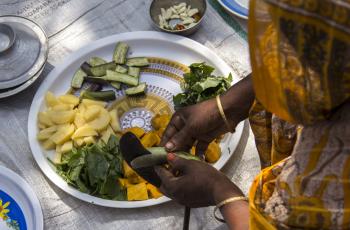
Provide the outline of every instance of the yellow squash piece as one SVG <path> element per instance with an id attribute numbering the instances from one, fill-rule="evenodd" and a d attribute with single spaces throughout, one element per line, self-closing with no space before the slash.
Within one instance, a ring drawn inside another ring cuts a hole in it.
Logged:
<path id="1" fill-rule="evenodd" d="M 205 160 L 209 163 L 214 163 L 220 158 L 221 154 L 221 150 L 219 144 L 214 141 L 210 143 L 206 152 L 205 153 Z"/>
<path id="2" fill-rule="evenodd" d="M 73 122 L 77 129 L 81 127 L 86 124 L 86 122 L 83 116 L 79 111 L 78 113 L 76 113 L 75 117 Z"/>
<path id="3" fill-rule="evenodd" d="M 82 105 L 83 104 L 87 107 L 93 105 L 98 105 L 102 107 L 104 107 L 108 104 L 106 102 L 98 101 L 87 99 L 83 99 L 82 101 Z"/>
<path id="4" fill-rule="evenodd" d="M 44 125 L 47 126 L 53 126 L 54 124 L 47 112 L 39 112 L 38 115 L 38 119 L 39 123 Z"/>
<path id="5" fill-rule="evenodd" d="M 111 120 L 110 123 L 111 126 L 115 133 L 116 132 L 120 132 L 121 130 L 119 119 L 119 117 L 116 109 L 114 109 L 109 112 Z"/>
<path id="6" fill-rule="evenodd" d="M 56 98 L 52 92 L 48 91 L 45 96 L 45 100 L 46 104 L 47 107 L 51 107 L 61 104 L 59 100 Z"/>
<path id="7" fill-rule="evenodd" d="M 72 141 L 68 141 L 66 142 L 61 146 L 60 151 L 62 153 L 66 153 L 72 150 L 73 148 L 73 143 Z"/>
<path id="8" fill-rule="evenodd" d="M 167 114 L 161 114 L 163 115 L 157 114 L 152 118 L 151 122 L 152 126 L 155 130 L 157 130 L 161 128 L 166 128 L 169 122 L 170 122 L 171 116 Z"/>
<path id="9" fill-rule="evenodd" d="M 141 142 L 145 148 L 147 148 L 159 145 L 161 140 L 160 141 L 160 137 L 154 132 L 150 132 L 146 133 L 141 139 Z"/>
<path id="10" fill-rule="evenodd" d="M 89 122 L 90 121 L 97 118 L 100 113 L 101 109 L 101 107 L 97 105 L 91 105 L 93 106 L 89 106 L 83 114 L 84 116 L 85 121 Z"/>
<path id="11" fill-rule="evenodd" d="M 79 138 L 91 136 L 97 136 L 98 134 L 90 125 L 86 124 L 85 125 L 77 129 L 72 136 L 72 140 L 73 138 L 74 140 Z"/>
<path id="12" fill-rule="evenodd" d="M 75 127 L 72 123 L 71 125 L 64 126 L 59 129 L 58 130 L 57 132 L 50 137 L 50 141 L 51 139 L 56 145 L 60 145 L 69 140 L 73 134 L 75 129 Z"/>
<path id="13" fill-rule="evenodd" d="M 42 143 L 43 148 L 46 150 L 50 150 L 55 149 L 55 145 L 56 146 L 54 142 L 50 139 L 47 140 Z"/>
<path id="14" fill-rule="evenodd" d="M 61 103 L 73 105 L 74 107 L 78 105 L 79 103 L 79 98 L 75 96 L 70 94 L 66 94 L 66 95 L 59 96 L 58 99 Z"/>
<path id="15" fill-rule="evenodd" d="M 150 198 L 154 198 L 156 199 L 163 196 L 163 195 L 158 189 L 158 188 L 151 184 L 147 183 L 146 185 L 148 192 Z"/>
<path id="16" fill-rule="evenodd" d="M 133 134 L 139 138 L 140 138 L 145 134 L 145 130 L 139 127 L 134 127 L 130 128 L 126 129 L 125 128 L 124 133 L 129 132 L 133 133 Z"/>
<path id="17" fill-rule="evenodd" d="M 86 145 L 88 145 L 96 143 L 96 141 L 94 137 L 92 136 L 88 136 L 90 137 L 84 137 L 83 139 Z"/>
<path id="18" fill-rule="evenodd" d="M 106 143 L 107 143 L 110 137 L 110 136 L 115 134 L 113 130 L 109 125 L 106 130 L 101 133 L 102 137 L 101 135 L 101 140 L 105 141 L 103 142 Z"/>
<path id="19" fill-rule="evenodd" d="M 50 127 L 42 130 L 38 133 L 37 138 L 40 142 L 41 141 L 49 139 L 52 135 L 53 133 L 57 131 L 57 126 L 52 126 Z"/>
<path id="20" fill-rule="evenodd" d="M 127 187 L 127 195 L 128 201 L 134 201 L 147 200 L 148 198 L 148 194 L 147 190 L 146 183 L 141 183 Z"/>
<path id="21" fill-rule="evenodd" d="M 51 120 L 56 124 L 63 124 L 72 123 L 74 121 L 76 110 L 71 110 L 69 111 L 48 111 L 48 115 Z"/>
<path id="22" fill-rule="evenodd" d="M 88 123 L 94 130 L 99 131 L 106 129 L 109 124 L 110 120 L 111 119 L 109 114 L 107 110 L 103 109 L 101 109 L 100 114 L 97 118 Z"/>

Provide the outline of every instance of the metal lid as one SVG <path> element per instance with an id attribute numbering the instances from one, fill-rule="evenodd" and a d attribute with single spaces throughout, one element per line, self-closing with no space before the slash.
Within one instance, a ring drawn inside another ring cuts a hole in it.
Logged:
<path id="1" fill-rule="evenodd" d="M 18 16 L 0 16 L 0 89 L 7 89 L 18 86 L 33 78 L 42 68 L 47 60 L 48 46 L 47 38 L 44 32 L 40 26 L 31 20 Z"/>

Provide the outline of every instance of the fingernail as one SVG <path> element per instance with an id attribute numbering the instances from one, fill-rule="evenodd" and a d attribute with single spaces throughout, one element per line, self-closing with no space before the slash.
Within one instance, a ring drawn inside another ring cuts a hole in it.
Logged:
<path id="1" fill-rule="evenodd" d="M 165 147 L 170 150 L 174 148 L 174 144 L 171 142 L 167 142 L 169 143 L 166 143 Z"/>
<path id="2" fill-rule="evenodd" d="M 168 161 L 172 161 L 175 159 L 176 155 L 173 153 L 168 153 L 167 157 Z"/>

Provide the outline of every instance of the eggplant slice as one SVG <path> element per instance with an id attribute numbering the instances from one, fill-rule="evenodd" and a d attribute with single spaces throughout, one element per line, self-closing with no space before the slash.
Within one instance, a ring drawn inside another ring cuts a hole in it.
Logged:
<path id="1" fill-rule="evenodd" d="M 132 133 L 131 132 L 127 132 L 121 137 L 120 142 L 120 149 L 123 157 L 130 167 L 132 168 L 131 163 L 134 159 L 140 156 L 151 154 L 148 150 L 144 148 L 139 139 Z M 148 167 L 144 168 L 133 168 L 133 170 L 137 172 L 140 176 L 150 183 L 157 187 L 160 187 L 161 183 L 161 181 L 154 169 L 154 167 Z"/>

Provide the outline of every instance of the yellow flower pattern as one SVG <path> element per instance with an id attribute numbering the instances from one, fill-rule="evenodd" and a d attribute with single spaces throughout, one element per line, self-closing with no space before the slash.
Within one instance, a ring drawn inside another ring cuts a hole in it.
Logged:
<path id="1" fill-rule="evenodd" d="M 6 220 L 4 219 L 8 216 L 6 214 L 11 210 L 7 209 L 6 209 L 10 204 L 10 202 L 7 202 L 3 204 L 3 202 L 0 198 L 0 218 Z"/>

